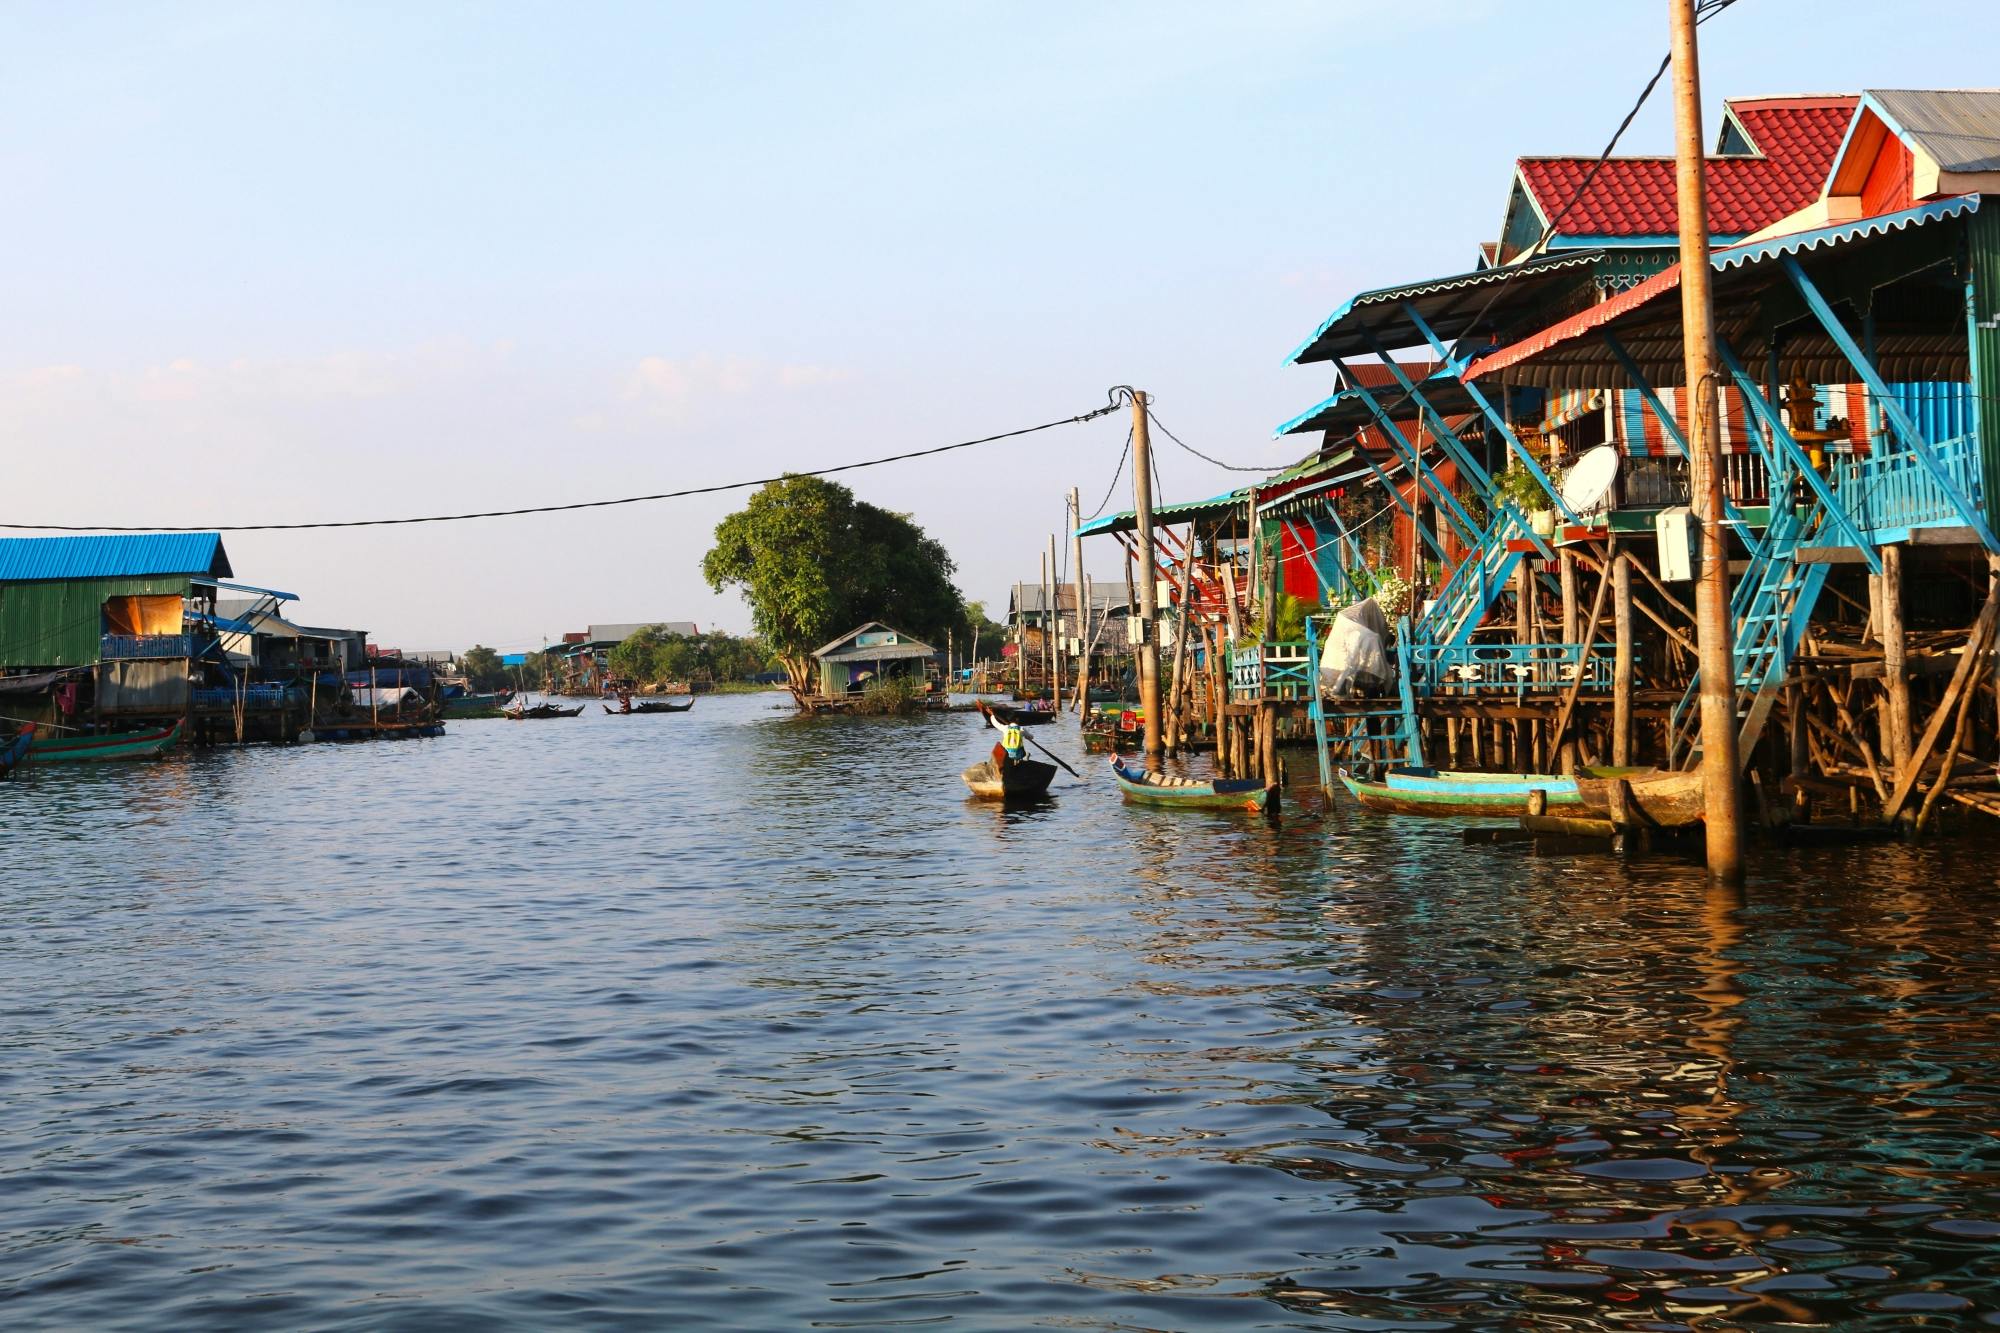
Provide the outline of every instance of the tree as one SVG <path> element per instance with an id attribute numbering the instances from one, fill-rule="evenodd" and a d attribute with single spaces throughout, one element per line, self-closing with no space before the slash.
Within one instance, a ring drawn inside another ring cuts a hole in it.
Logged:
<path id="1" fill-rule="evenodd" d="M 511 682 L 511 676 L 496 650 L 480 645 L 475 645 L 463 653 L 459 660 L 460 670 L 474 691 L 485 691 L 503 688 Z"/>
<path id="2" fill-rule="evenodd" d="M 811 652 L 839 634 L 875 619 L 912 634 L 941 642 L 945 631 L 963 623 L 963 599 L 951 580 L 955 564 L 943 546 L 908 518 L 858 500 L 848 488 L 822 479 L 791 474 L 758 490 L 745 507 L 718 524 L 715 544 L 703 560 L 703 575 L 714 590 L 738 589 L 748 602 L 758 633 L 785 668 L 794 691 L 808 692 L 811 680 Z"/>

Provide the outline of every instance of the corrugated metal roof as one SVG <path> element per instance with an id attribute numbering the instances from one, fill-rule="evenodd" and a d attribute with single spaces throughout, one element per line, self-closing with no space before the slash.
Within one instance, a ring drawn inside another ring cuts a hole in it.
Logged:
<path id="1" fill-rule="evenodd" d="M 1625 386 L 1629 378 L 1597 334 L 1612 325 L 1654 387 L 1673 386 L 1683 380 L 1679 306 L 1662 300 L 1680 285 L 1678 264 L 1631 289 L 1478 360 L 1463 376 L 1472 381 L 1507 369 L 1511 381 L 1561 389 Z M 1717 272 L 1746 271 L 1778 257 L 1849 244 L 1972 212 L 1980 206 L 1979 195 L 1941 199 L 1910 209 L 1713 251 L 1710 264 Z M 1963 325 L 1941 343 L 1916 331 L 1883 333 L 1875 351 L 1883 372 L 1897 379 L 1918 380 L 1943 377 L 1954 355 L 1963 360 Z M 1835 382 L 1846 370 L 1838 352 L 1818 346 L 1824 339 L 1804 330 L 1787 346 L 1788 367 L 1818 382 Z M 1717 286 L 1718 329 L 1746 317 L 1727 302 L 1746 288 Z M 1722 330 L 1734 340 L 1743 330 L 1732 327 Z"/>
<path id="2" fill-rule="evenodd" d="M 234 575 L 218 532 L 0 538 L 0 582 L 168 576 L 174 575 L 224 577 Z"/>
<path id="3" fill-rule="evenodd" d="M 2000 89 L 1930 90 L 1870 90 L 1865 94 L 1900 133 L 1938 163 L 1942 170 L 1965 173 L 2000 171 Z"/>
<path id="4" fill-rule="evenodd" d="M 1484 313 L 1489 319 L 1504 321 L 1512 308 L 1537 296 L 1551 276 L 1595 264 L 1605 252 L 1591 249 L 1548 255 L 1498 268 L 1488 268 L 1442 278 L 1360 293 L 1339 307 L 1287 359 L 1288 363 L 1301 364 L 1344 356 L 1369 355 L 1373 348 L 1361 334 L 1363 313 L 1382 316 L 1366 328 L 1377 340 L 1390 349 L 1412 346 L 1423 339 L 1400 309 L 1377 312 L 1371 308 L 1411 301 L 1443 340 L 1462 337 L 1473 315 Z M 1484 307 L 1491 287 L 1505 284 L 1505 294 L 1489 311 Z M 1452 315 L 1463 316 L 1462 322 L 1454 322 Z"/>
<path id="5" fill-rule="evenodd" d="M 937 649 L 877 620 L 863 624 L 831 641 L 812 654 L 815 659 L 826 660 L 891 660 L 908 657 L 936 655 Z M 870 631 L 881 631 L 897 635 L 899 643 L 861 646 L 849 642 Z"/>
<path id="6" fill-rule="evenodd" d="M 1245 488 L 1200 500 L 1154 506 L 1153 514 L 1155 524 L 1225 517 L 1246 505 L 1249 491 Z M 1102 516 L 1075 528 L 1075 535 L 1084 536 L 1132 530 L 1136 527 L 1135 511 L 1123 511 Z"/>

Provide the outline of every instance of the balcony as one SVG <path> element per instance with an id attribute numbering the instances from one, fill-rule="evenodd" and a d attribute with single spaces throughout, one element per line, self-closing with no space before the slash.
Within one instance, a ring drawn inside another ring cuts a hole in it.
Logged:
<path id="1" fill-rule="evenodd" d="M 1945 490 L 1909 449 L 1898 448 L 1836 465 L 1830 476 L 1835 494 L 1863 534 L 1872 537 L 1928 527 L 1961 525 L 1965 522 Z M 1947 475 L 1976 511 L 1983 510 L 1982 483 L 1977 434 L 1968 433 L 1932 446 Z"/>
<path id="2" fill-rule="evenodd" d="M 109 661 L 170 659 L 191 657 L 194 652 L 194 640 L 191 634 L 116 635 L 108 634 L 101 637 L 100 660 Z"/>
<path id="3" fill-rule="evenodd" d="M 1523 695 L 1567 691 L 1581 672 L 1583 692 L 1602 693 L 1612 689 L 1615 654 L 1615 644 L 1545 643 L 1538 644 L 1468 643 L 1455 645 L 1413 644 L 1408 651 L 1414 691 L 1427 695 Z"/>
<path id="4" fill-rule="evenodd" d="M 1232 703 L 1303 700 L 1312 696 L 1314 672 L 1308 643 L 1299 641 L 1233 642 L 1229 648 L 1229 698 Z"/>

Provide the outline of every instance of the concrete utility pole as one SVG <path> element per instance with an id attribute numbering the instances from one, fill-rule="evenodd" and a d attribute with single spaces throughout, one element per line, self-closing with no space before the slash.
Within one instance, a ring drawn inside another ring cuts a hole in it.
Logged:
<path id="1" fill-rule="evenodd" d="M 1153 534 L 1150 445 L 1146 394 L 1135 390 L 1132 395 L 1133 416 L 1133 477 L 1137 542 L 1139 549 L 1139 594 L 1141 613 L 1141 638 L 1139 646 L 1139 680 L 1141 705 L 1144 716 L 1144 754 L 1148 770 L 1158 770 L 1164 755 L 1157 632 L 1158 604 L 1158 576 Z"/>
<path id="2" fill-rule="evenodd" d="M 1078 619 L 1079 662 L 1076 677 L 1076 711 L 1080 717 L 1087 713 L 1089 684 L 1088 649 L 1090 638 L 1090 609 L 1083 569 L 1083 544 L 1079 530 L 1081 525 L 1080 498 L 1077 488 L 1071 487 L 1068 498 L 1068 507 L 1072 554 L 1072 579 L 1077 599 Z"/>
<path id="3" fill-rule="evenodd" d="M 1694 0 L 1669 0 L 1676 131 L 1676 172 L 1686 376 L 1692 421 L 1691 482 L 1693 505 L 1701 536 L 1701 559 L 1696 588 L 1696 628 L 1701 691 L 1700 706 L 1707 860 L 1710 877 L 1730 884 L 1742 881 L 1744 866 L 1739 823 L 1741 805 L 1731 619 L 1729 605 L 1727 532 L 1723 527 L 1722 466 L 1710 260 Z"/>

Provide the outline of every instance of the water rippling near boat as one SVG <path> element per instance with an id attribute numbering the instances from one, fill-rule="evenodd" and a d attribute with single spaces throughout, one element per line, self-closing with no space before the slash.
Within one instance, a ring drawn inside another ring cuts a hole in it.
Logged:
<path id="1" fill-rule="evenodd" d="M 213 753 L 118 769 L 36 770 L 0 788 L 0 1318 L 11 1328 L 510 1326 L 1457 1329 L 1470 1328 L 1953 1327 L 2000 1323 L 2000 1015 L 1993 841 L 1777 854 L 1738 898 L 1678 862 L 1551 858 L 1461 845 L 1455 825 L 1379 818 L 1296 791 L 1281 821 L 1125 808 L 1093 767 L 1043 806 L 1005 812 L 966 801 L 955 774 L 986 748 L 974 718 L 795 721 L 763 697 L 704 699 L 690 716 L 458 723 L 439 741 Z M 1042 738 L 1079 764 L 1072 732 Z"/>

